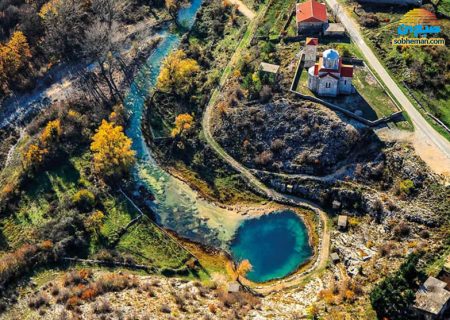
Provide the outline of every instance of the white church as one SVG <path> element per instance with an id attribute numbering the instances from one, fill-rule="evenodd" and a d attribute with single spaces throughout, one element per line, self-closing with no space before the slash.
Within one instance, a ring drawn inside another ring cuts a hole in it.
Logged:
<path id="1" fill-rule="evenodd" d="M 333 49 L 329 49 L 323 52 L 322 56 L 316 64 L 316 60 L 318 40 L 315 38 L 307 38 L 304 51 L 305 57 L 305 67 L 308 68 L 308 88 L 320 96 L 332 96 L 334 97 L 341 94 L 350 94 L 356 92 L 352 84 L 353 74 L 353 66 L 344 64 L 342 63 L 342 59 L 337 51 Z"/>

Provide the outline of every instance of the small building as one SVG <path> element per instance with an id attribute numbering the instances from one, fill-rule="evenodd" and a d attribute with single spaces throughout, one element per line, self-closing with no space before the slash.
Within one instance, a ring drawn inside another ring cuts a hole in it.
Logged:
<path id="1" fill-rule="evenodd" d="M 330 23 L 324 27 L 324 36 L 335 37 L 341 37 L 345 35 L 345 30 L 344 26 L 340 23 Z"/>
<path id="2" fill-rule="evenodd" d="M 328 24 L 328 19 L 327 14 L 326 5 L 318 2 L 314 0 L 308 0 L 308 1 L 296 4 L 296 19 L 298 34 L 318 34 L 322 32 L 325 25 Z"/>
<path id="3" fill-rule="evenodd" d="M 316 63 L 317 53 L 317 47 L 319 43 L 318 38 L 311 38 L 307 37 L 305 42 L 305 46 L 303 50 L 304 56 L 304 68 L 308 68 L 312 66 Z"/>
<path id="4" fill-rule="evenodd" d="M 337 200 L 333 200 L 332 204 L 332 208 L 335 210 L 340 209 L 341 207 L 341 202 Z"/>
<path id="5" fill-rule="evenodd" d="M 324 51 L 322 56 L 316 64 L 308 69 L 308 88 L 320 96 L 330 96 L 335 97 L 341 94 L 350 94 L 356 92 L 352 84 L 353 74 L 353 66 L 343 64 L 342 59 L 337 51 L 333 49 L 329 49 Z"/>
<path id="6" fill-rule="evenodd" d="M 337 225 L 339 230 L 345 230 L 347 228 L 348 220 L 348 216 L 344 215 L 339 215 L 338 217 L 338 221 Z"/>
<path id="7" fill-rule="evenodd" d="M 330 256 L 333 263 L 336 264 L 339 262 L 340 262 L 340 258 L 338 254 L 335 251 L 333 254 L 332 252 Z"/>
<path id="8" fill-rule="evenodd" d="M 271 73 L 277 75 L 280 67 L 279 65 L 270 64 L 270 63 L 261 62 L 260 67 L 259 65 L 259 70 L 263 72 Z"/>
<path id="9" fill-rule="evenodd" d="M 227 289 L 228 293 L 234 293 L 239 292 L 240 288 L 240 284 L 236 281 L 234 282 L 229 282 L 228 285 Z"/>
<path id="10" fill-rule="evenodd" d="M 429 277 L 416 293 L 415 298 L 415 303 L 413 307 L 418 317 L 429 320 L 433 319 L 446 319 L 446 316 L 444 316 L 450 305 L 450 292 L 444 288 L 448 285 L 445 282 L 440 280 L 433 277 Z"/>

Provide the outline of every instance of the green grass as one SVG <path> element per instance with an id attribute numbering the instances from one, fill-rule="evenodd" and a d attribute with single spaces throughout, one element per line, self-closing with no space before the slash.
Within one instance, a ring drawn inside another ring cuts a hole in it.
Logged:
<path id="1" fill-rule="evenodd" d="M 450 16 L 450 0 L 441 0 L 440 2 L 439 0 L 438 11 L 438 12 L 443 14 L 447 16 Z"/>
<path id="2" fill-rule="evenodd" d="M 356 68 L 354 73 L 353 84 L 360 95 L 367 101 L 368 105 L 360 104 L 363 106 L 372 108 L 375 112 L 378 118 L 384 117 L 390 115 L 398 110 L 395 104 L 387 94 L 385 91 L 373 76 L 370 71 L 365 68 Z"/>
<path id="3" fill-rule="evenodd" d="M 279 36 L 282 28 L 286 22 L 289 16 L 291 10 L 296 2 L 297 1 L 291 0 L 284 1 L 280 0 L 274 0 L 271 4 L 266 13 L 260 30 L 264 36 L 275 37 Z"/>
<path id="4" fill-rule="evenodd" d="M 143 217 L 137 224 L 133 225 L 121 239 L 116 248 L 120 252 L 131 254 L 138 263 L 155 265 L 159 268 L 171 268 L 176 269 L 182 267 L 187 260 L 191 257 L 189 253 L 181 248 L 178 244 L 153 224 L 147 217 Z"/>
<path id="5" fill-rule="evenodd" d="M 126 226 L 132 219 L 138 215 L 138 213 L 133 207 L 123 200 L 121 201 L 117 198 L 112 196 L 107 198 L 102 201 L 104 208 L 105 219 L 103 224 L 100 229 L 100 235 L 105 239 L 108 244 L 114 242 L 118 240 L 118 236 L 122 228 Z"/>
<path id="6" fill-rule="evenodd" d="M 77 190 L 79 184 L 80 176 L 79 171 L 75 168 L 74 163 L 81 161 L 81 158 L 75 158 L 70 161 L 49 171 L 41 171 L 25 186 L 18 204 L 18 209 L 11 215 L 2 219 L 2 225 L 1 230 L 6 242 L 10 247 L 14 248 L 29 240 L 34 239 L 36 230 L 51 219 L 51 203 L 55 201 L 59 202 L 68 201 Z"/>

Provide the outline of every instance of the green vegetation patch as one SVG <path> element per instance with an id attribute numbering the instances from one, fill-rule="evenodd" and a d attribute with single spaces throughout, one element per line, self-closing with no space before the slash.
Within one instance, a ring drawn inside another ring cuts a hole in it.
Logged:
<path id="1" fill-rule="evenodd" d="M 182 267 L 186 261 L 190 258 L 190 254 L 179 246 L 176 242 L 151 222 L 150 219 L 144 216 L 139 222 L 129 228 L 127 232 L 120 240 L 116 248 L 120 252 L 127 254 L 131 254 L 138 263 L 154 265 L 160 268 L 172 268 L 174 269 Z"/>

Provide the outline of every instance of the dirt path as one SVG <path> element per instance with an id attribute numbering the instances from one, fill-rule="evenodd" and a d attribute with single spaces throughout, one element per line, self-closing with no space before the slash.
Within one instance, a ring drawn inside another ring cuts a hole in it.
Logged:
<path id="1" fill-rule="evenodd" d="M 256 15 L 255 12 L 248 8 L 242 1 L 238 0 L 227 0 L 231 3 L 237 6 L 238 11 L 251 20 L 253 20 L 254 19 Z"/>
<path id="2" fill-rule="evenodd" d="M 217 142 L 212 135 L 211 129 L 212 123 L 212 117 L 216 103 L 220 95 L 221 86 L 224 84 L 230 73 L 234 64 L 240 56 L 241 52 L 247 48 L 258 25 L 258 20 L 264 16 L 266 9 L 261 9 L 256 18 L 251 21 L 244 36 L 238 45 L 232 57 L 221 78 L 219 87 L 215 89 L 207 106 L 203 115 L 202 126 L 205 136 L 206 141 L 217 154 L 222 159 L 242 175 L 249 185 L 257 192 L 271 200 L 280 203 L 312 210 L 318 215 L 322 229 L 322 233 L 318 247 L 318 254 L 315 263 L 306 271 L 299 274 L 295 274 L 285 279 L 272 284 L 260 285 L 254 289 L 264 294 L 268 294 L 275 291 L 300 284 L 312 271 L 321 269 L 326 266 L 328 260 L 330 244 L 330 229 L 327 214 L 318 206 L 306 200 L 297 197 L 282 194 L 268 187 L 257 178 L 245 167 L 226 152 Z"/>
<path id="3" fill-rule="evenodd" d="M 349 14 L 339 4 L 337 0 L 326 0 L 327 4 L 332 8 L 341 8 L 340 10 L 336 10 L 340 21 L 345 27 L 351 38 L 363 54 L 368 63 L 396 98 L 403 108 L 408 114 L 414 126 L 415 130 L 413 144 L 417 153 L 430 167 L 434 171 L 438 173 L 450 176 L 449 167 L 450 169 L 450 142 L 440 135 L 425 119 L 420 112 L 416 109 L 396 83 L 391 77 L 377 57 L 371 49 L 365 42 L 360 30 L 359 26 Z"/>

